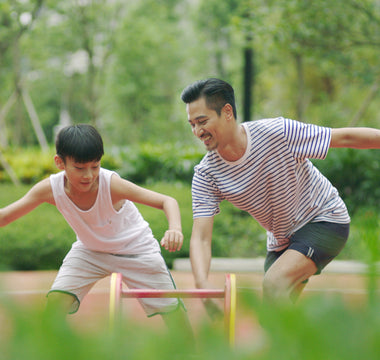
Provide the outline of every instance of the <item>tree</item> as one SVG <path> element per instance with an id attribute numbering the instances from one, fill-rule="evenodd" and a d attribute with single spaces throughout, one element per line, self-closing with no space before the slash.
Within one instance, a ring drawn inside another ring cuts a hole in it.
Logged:
<path id="1" fill-rule="evenodd" d="M 0 65 L 8 54 L 11 59 L 11 72 L 13 79 L 13 88 L 10 96 L 0 112 L 0 127 L 2 135 L 0 139 L 3 146 L 8 146 L 5 117 L 14 105 L 15 111 L 15 125 L 13 129 L 14 141 L 17 145 L 21 143 L 22 134 L 25 127 L 23 122 L 20 105 L 18 106 L 21 101 L 24 104 L 40 144 L 43 149 L 47 150 L 47 142 L 32 101 L 28 91 L 25 87 L 24 80 L 25 71 L 23 71 L 21 63 L 20 46 L 20 39 L 30 28 L 36 19 L 44 1 L 38 0 L 33 3 L 22 4 L 18 3 L 7 3 L 1 4 L 1 22 L 3 26 L 0 35 L 0 48 L 2 51 L 0 54 Z"/>
<path id="2" fill-rule="evenodd" d="M 298 83 L 297 115 L 299 119 L 303 119 L 303 111 L 305 107 L 305 98 L 306 90 L 304 81 L 305 65 L 305 59 L 310 60 L 317 64 L 325 86 L 325 93 L 333 100 L 334 92 L 334 79 L 337 75 L 337 71 L 350 81 L 362 78 L 365 84 L 376 82 L 379 72 L 378 63 L 380 40 L 380 9 L 374 0 L 339 0 L 335 1 L 321 0 L 317 2 L 310 2 L 306 0 L 283 0 L 276 4 L 281 10 L 281 19 L 279 23 L 280 32 L 274 34 L 276 40 L 290 52 L 295 60 Z"/>
<path id="3" fill-rule="evenodd" d="M 112 136 L 113 141 L 120 143 L 127 143 L 152 139 L 156 142 L 169 138 L 176 140 L 183 139 L 183 129 L 186 124 L 183 119 L 173 115 L 173 109 L 179 101 L 180 81 L 183 75 L 182 71 L 185 61 L 186 48 L 183 44 L 182 37 L 183 28 L 179 24 L 180 9 L 177 1 L 165 1 L 141 0 L 128 9 L 117 31 L 116 44 L 108 74 L 107 99 L 113 105 L 108 114 L 106 122 L 107 130 Z"/>

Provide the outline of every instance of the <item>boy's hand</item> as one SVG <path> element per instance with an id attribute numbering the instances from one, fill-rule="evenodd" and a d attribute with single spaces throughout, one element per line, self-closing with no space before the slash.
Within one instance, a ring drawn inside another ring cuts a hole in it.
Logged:
<path id="1" fill-rule="evenodd" d="M 183 242 L 183 235 L 181 231 L 177 230 L 166 230 L 165 234 L 160 243 L 161 243 L 162 248 L 163 247 L 170 252 L 178 251 L 181 249 Z"/>

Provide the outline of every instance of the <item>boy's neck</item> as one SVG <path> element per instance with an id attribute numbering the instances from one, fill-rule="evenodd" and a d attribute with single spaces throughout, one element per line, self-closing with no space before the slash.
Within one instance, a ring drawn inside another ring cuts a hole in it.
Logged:
<path id="1" fill-rule="evenodd" d="M 76 189 L 69 181 L 65 175 L 65 180 L 64 189 L 66 194 L 69 198 L 76 206 L 82 210 L 86 211 L 92 208 L 97 198 L 99 185 L 99 179 L 96 180 L 88 191 L 81 191 Z"/>

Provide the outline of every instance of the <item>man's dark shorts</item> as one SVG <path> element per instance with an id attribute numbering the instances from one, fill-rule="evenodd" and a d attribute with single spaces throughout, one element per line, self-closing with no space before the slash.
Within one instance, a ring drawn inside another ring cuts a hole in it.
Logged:
<path id="1" fill-rule="evenodd" d="M 286 250 L 291 249 L 295 250 L 303 254 L 313 260 L 317 267 L 317 271 L 316 274 L 320 274 L 323 268 L 340 253 L 347 241 L 349 233 L 349 224 L 342 224 L 326 222 L 316 222 L 312 223 L 309 223 L 294 233 L 290 239 L 290 242 L 288 247 L 278 252 L 267 252 L 264 268 L 265 273 L 270 267 Z"/>

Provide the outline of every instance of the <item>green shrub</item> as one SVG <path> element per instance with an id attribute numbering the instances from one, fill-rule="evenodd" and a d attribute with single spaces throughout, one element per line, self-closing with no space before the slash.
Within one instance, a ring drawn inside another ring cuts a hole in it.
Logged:
<path id="1" fill-rule="evenodd" d="M 36 270 L 57 269 L 62 262 L 64 256 L 70 248 L 75 237 L 73 232 L 53 205 L 43 204 L 32 212 L 5 227 L 0 228 L 0 270 Z M 2 207 L 24 195 L 29 188 L 28 186 L 17 187 L 7 184 L 2 184 L 0 187 L 0 206 Z"/>
<path id="2" fill-rule="evenodd" d="M 173 143 L 158 144 L 144 143 L 128 147 L 120 148 L 106 148 L 105 154 L 102 160 L 102 166 L 111 170 L 115 170 L 123 177 L 139 184 L 153 184 L 157 182 L 183 182 L 190 185 L 193 174 L 193 167 L 200 161 L 204 154 L 204 150 L 200 150 L 195 146 L 184 146 L 180 144 Z M 321 171 L 337 188 L 352 214 L 362 207 L 372 207 L 380 210 L 380 189 L 377 185 L 380 181 L 380 164 L 378 160 L 380 156 L 380 150 L 331 149 L 325 160 L 312 160 Z M 54 149 L 44 152 L 37 148 L 28 148 L 26 149 L 9 149 L 3 154 L 21 181 L 27 184 L 32 184 L 57 171 L 53 160 Z M 10 182 L 10 177 L 0 165 L 0 182 Z"/>
<path id="3" fill-rule="evenodd" d="M 320 170 L 333 184 L 337 189 L 346 203 L 349 210 L 352 214 L 362 207 L 372 207 L 380 210 L 380 188 L 378 185 L 380 182 L 380 165 L 379 161 L 380 155 L 380 150 L 335 149 L 330 149 L 328 156 L 325 160 L 312 160 Z"/>
<path id="4" fill-rule="evenodd" d="M 194 165 L 198 163 L 203 156 L 203 152 L 199 152 L 195 146 L 184 146 L 180 144 L 156 144 L 145 143 L 129 147 L 105 148 L 105 154 L 102 159 L 102 167 L 112 170 L 117 170 L 120 175 L 136 183 L 153 183 L 159 181 L 172 182 L 181 181 L 190 183 L 192 179 Z M 47 152 L 42 151 L 38 148 L 15 149 L 8 149 L 4 154 L 5 158 L 22 183 L 29 184 L 34 183 L 50 174 L 58 171 L 55 166 L 53 158 L 55 153 L 53 147 Z M 10 177 L 0 163 L 0 182 L 10 182 Z"/>
<path id="5" fill-rule="evenodd" d="M 169 143 L 157 145 L 157 144 L 146 143 L 129 147 L 112 149 L 111 154 L 117 158 L 120 165 L 118 171 L 121 176 L 137 183 L 152 183 L 162 181 L 169 182 L 182 181 L 187 183 L 191 182 L 193 174 L 193 167 L 203 158 L 203 153 L 196 150 L 195 146 L 187 147 L 180 144 L 169 144 Z"/>
<path id="6" fill-rule="evenodd" d="M 7 149 L 7 151 L 3 153 L 4 157 L 9 164 L 19 180 L 25 184 L 32 184 L 40 180 L 57 171 L 53 158 L 55 154 L 53 148 L 46 152 L 42 151 L 38 148 L 30 148 L 26 149 L 18 148 L 16 149 Z M 0 164 L 0 182 L 10 182 L 10 176 Z"/>
<path id="7" fill-rule="evenodd" d="M 274 306 L 274 304 L 262 304 L 255 292 L 238 292 L 238 312 L 245 317 L 237 317 L 237 336 L 242 335 L 247 323 L 253 323 L 256 328 L 251 339 L 242 343 L 237 339 L 235 348 L 230 348 L 223 334 L 223 326 L 206 318 L 195 328 L 196 346 L 185 337 L 180 326 L 177 331 L 169 332 L 142 324 L 132 319 L 118 323 L 116 330 L 110 332 L 105 318 L 103 326 L 88 332 L 71 326 L 52 314 L 47 318 L 42 311 L 27 307 L 20 308 L 3 297 L 0 303 L 3 317 L 0 340 L 1 358 L 5 360 L 13 360 L 26 359 L 30 360 L 71 359 L 132 359 L 136 360 L 155 359 L 244 360 L 271 360 L 275 359 L 290 360 L 298 359 L 317 360 L 323 359 L 336 360 L 378 359 L 380 352 L 380 312 L 377 303 L 353 306 L 344 301 L 343 297 L 329 295 L 309 296 L 295 306 Z"/>
<path id="8" fill-rule="evenodd" d="M 193 173 L 193 167 L 203 155 L 192 147 L 188 148 L 169 144 L 154 146 L 148 143 L 133 147 L 107 150 L 102 162 L 103 167 L 118 171 L 123 177 L 159 192 L 170 195 L 177 199 L 181 208 L 183 232 L 185 239 L 181 252 L 170 253 L 163 250 L 163 256 L 171 268 L 174 259 L 178 257 L 188 257 L 192 223 L 191 193 L 190 186 Z M 378 150 L 368 150 L 333 149 L 325 161 L 315 161 L 318 167 L 342 193 L 352 215 L 352 223 L 350 237 L 347 245 L 338 258 L 343 259 L 354 259 L 369 262 L 368 246 L 373 246 L 366 238 L 378 239 L 379 210 L 380 198 L 378 162 Z M 43 205 L 18 221 L 0 230 L 0 269 L 28 270 L 37 269 L 55 269 L 59 267 L 64 256 L 75 239 L 74 234 L 63 218 L 53 206 Z M 219 257 L 251 257 L 264 256 L 266 251 L 266 233 L 249 215 L 235 208 L 229 202 L 221 202 L 221 214 L 215 217 L 213 237 L 213 255 Z M 0 169 L 0 208 L 22 196 L 32 184 L 56 171 L 53 158 L 55 152 L 43 153 L 38 149 L 29 149 L 6 152 L 7 159 L 22 180 L 31 185 L 16 187 L 3 180 L 7 178 L 4 169 Z M 137 205 L 150 225 L 156 238 L 159 242 L 168 226 L 163 212 L 144 206 Z"/>
<path id="9" fill-rule="evenodd" d="M 60 265 L 64 256 L 75 239 L 75 235 L 64 219 L 53 205 L 44 204 L 39 207 L 24 217 L 9 225 L 0 229 L 0 269 L 16 270 L 57 269 Z M 227 202 L 222 202 L 220 215 L 215 216 L 213 236 L 213 256 L 220 257 L 261 257 L 266 255 L 266 233 L 257 222 L 247 214 L 240 211 Z M 379 258 L 377 250 L 379 234 L 380 216 L 376 209 L 359 210 L 353 217 L 348 243 L 338 258 L 359 260 L 370 263 L 373 257 Z M 162 248 L 162 253 L 170 268 L 175 258 L 189 256 L 189 245 L 192 227 L 191 186 L 178 182 L 176 183 L 159 183 L 146 186 L 150 189 L 172 196 L 177 199 L 181 210 L 184 243 L 181 251 L 170 253 Z M 156 238 L 159 242 L 167 228 L 167 221 L 163 212 L 147 206 L 136 204 L 143 216 L 149 223 Z M 0 184 L 0 208 L 24 195 L 30 186 L 15 187 L 9 184 Z"/>

